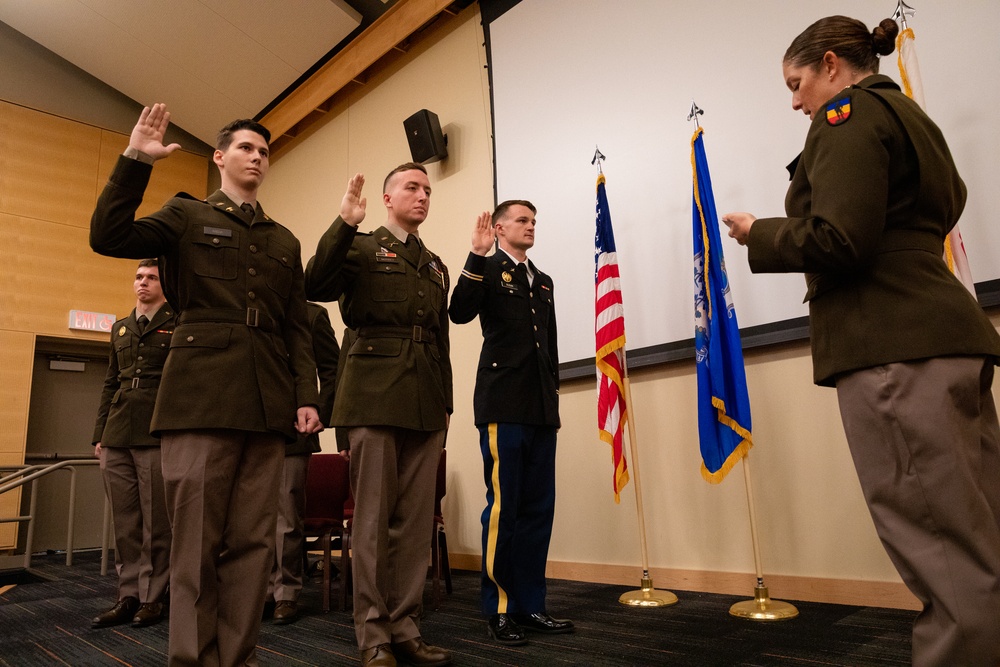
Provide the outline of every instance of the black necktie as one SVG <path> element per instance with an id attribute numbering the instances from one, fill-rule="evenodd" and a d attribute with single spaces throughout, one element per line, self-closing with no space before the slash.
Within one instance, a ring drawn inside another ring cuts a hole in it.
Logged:
<path id="1" fill-rule="evenodd" d="M 251 222 L 255 215 L 255 211 L 254 206 L 249 203 L 244 202 L 240 207 L 241 209 L 249 218 Z"/>
<path id="2" fill-rule="evenodd" d="M 406 239 L 405 244 L 408 248 L 412 248 L 416 247 L 419 248 L 419 241 L 414 234 L 408 234 Z"/>
<path id="3" fill-rule="evenodd" d="M 140 334 L 144 333 L 146 328 L 149 323 L 149 319 L 144 315 L 140 315 L 137 319 L 138 328 Z"/>

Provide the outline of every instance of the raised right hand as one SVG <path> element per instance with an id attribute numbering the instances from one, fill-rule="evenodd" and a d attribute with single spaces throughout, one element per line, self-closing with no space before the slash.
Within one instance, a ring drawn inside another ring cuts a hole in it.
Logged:
<path id="1" fill-rule="evenodd" d="M 340 214 L 341 218 L 349 225 L 357 227 L 364 218 L 366 214 L 366 208 L 367 200 L 361 194 L 365 179 L 363 174 L 357 172 L 349 181 L 347 189 L 342 200 Z"/>
<path id="2" fill-rule="evenodd" d="M 163 145 L 164 136 L 170 120 L 170 113 L 166 111 L 166 104 L 158 103 L 151 107 L 144 108 L 137 123 L 130 136 L 129 146 L 157 160 L 168 156 L 181 146 L 177 143 Z"/>
<path id="3" fill-rule="evenodd" d="M 495 238 L 495 231 L 491 223 L 491 214 L 488 212 L 484 212 L 479 215 L 475 224 L 472 236 L 472 252 L 477 255 L 485 256 L 493 245 Z"/>

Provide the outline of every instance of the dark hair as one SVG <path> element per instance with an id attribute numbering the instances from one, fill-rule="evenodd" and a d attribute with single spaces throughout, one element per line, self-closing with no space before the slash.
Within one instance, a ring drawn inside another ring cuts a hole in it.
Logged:
<path id="1" fill-rule="evenodd" d="M 532 214 L 537 213 L 536 207 L 529 201 L 525 200 L 506 200 L 498 205 L 492 215 L 492 221 L 493 225 L 496 225 L 498 221 L 505 216 L 509 208 L 518 205 L 523 206 L 531 210 Z"/>
<path id="2" fill-rule="evenodd" d="M 262 125 L 251 119 L 239 119 L 231 122 L 221 129 L 217 135 L 216 146 L 216 150 L 225 151 L 229 147 L 232 142 L 234 133 L 240 130 L 249 130 L 262 136 L 269 146 L 271 136 L 270 131 Z"/>
<path id="3" fill-rule="evenodd" d="M 158 268 L 158 258 L 148 258 L 146 259 L 142 259 L 139 263 L 137 268 L 154 267 Z"/>
<path id="4" fill-rule="evenodd" d="M 814 67 L 818 66 L 826 52 L 832 52 L 862 72 L 878 73 L 879 68 L 879 55 L 889 55 L 895 48 L 895 39 L 899 31 L 898 25 L 891 19 L 883 19 L 871 33 L 862 21 L 843 16 L 831 16 L 816 21 L 794 39 L 784 55 L 783 62 L 796 67 L 809 66 Z"/>
<path id="5" fill-rule="evenodd" d="M 388 173 L 383 182 L 383 193 L 387 192 L 388 183 L 393 176 L 404 171 L 415 170 L 421 171 L 426 175 L 427 173 L 426 168 L 421 164 L 414 162 L 407 162 L 398 166 Z"/>

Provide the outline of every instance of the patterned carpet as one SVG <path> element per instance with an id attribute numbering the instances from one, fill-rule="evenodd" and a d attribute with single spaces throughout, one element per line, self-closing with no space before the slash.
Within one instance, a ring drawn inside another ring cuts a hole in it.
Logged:
<path id="1" fill-rule="evenodd" d="M 576 621 L 577 633 L 549 637 L 533 635 L 528 646 L 501 648 L 489 640 L 478 610 L 478 573 L 454 572 L 454 593 L 445 597 L 438 611 L 430 609 L 429 589 L 422 629 L 426 640 L 451 649 L 457 666 L 498 667 L 677 665 L 682 666 L 901 666 L 910 664 L 910 631 L 915 612 L 798 602 L 799 617 L 788 621 L 763 623 L 732 618 L 727 611 L 738 597 L 676 591 L 680 603 L 667 608 L 645 609 L 621 606 L 616 600 L 627 587 L 554 580 L 549 582 L 549 611 Z M 167 645 L 167 622 L 141 630 L 125 626 L 92 631 L 89 619 L 113 605 L 116 587 L 114 574 L 101 578 L 97 553 L 75 554 L 75 565 L 67 569 L 63 555 L 36 557 L 32 569 L 55 580 L 14 585 L 0 593 L 0 666 L 21 667 L 46 666 L 165 665 Z M 303 616 L 295 625 L 262 624 L 258 655 L 261 667 L 359 664 L 349 612 L 321 613 L 319 581 L 308 582 L 302 596 Z"/>

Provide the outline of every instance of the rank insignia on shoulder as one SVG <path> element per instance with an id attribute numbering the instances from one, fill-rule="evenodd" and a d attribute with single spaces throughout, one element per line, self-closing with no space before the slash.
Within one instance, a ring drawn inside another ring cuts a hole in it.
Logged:
<path id="1" fill-rule="evenodd" d="M 118 334 L 120 337 L 125 335 L 126 331 L 127 331 L 125 326 L 121 326 L 121 328 L 119 330 Z"/>
<path id="2" fill-rule="evenodd" d="M 837 126 L 846 123 L 851 114 L 851 97 L 849 96 L 834 101 L 828 104 L 825 111 L 827 123 L 832 126 Z"/>
<path id="3" fill-rule="evenodd" d="M 503 282 L 508 283 L 512 282 L 513 277 L 512 274 L 506 271 L 502 271 L 501 278 Z"/>

